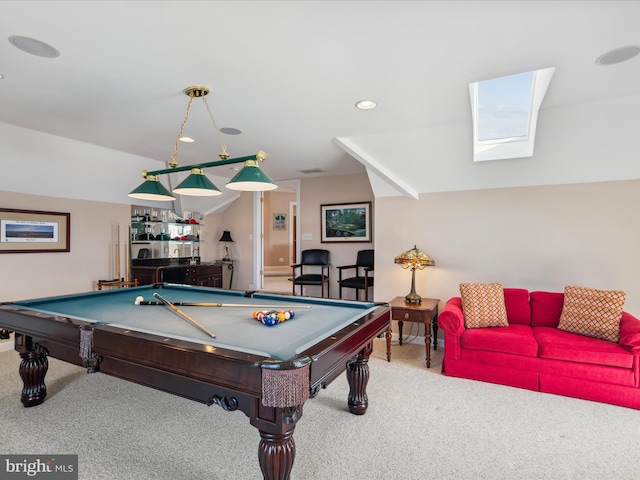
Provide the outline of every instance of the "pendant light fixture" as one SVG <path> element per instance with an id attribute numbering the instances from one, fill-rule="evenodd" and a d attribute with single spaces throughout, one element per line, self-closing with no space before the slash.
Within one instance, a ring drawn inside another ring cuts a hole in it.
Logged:
<path id="1" fill-rule="evenodd" d="M 205 86 L 192 86 L 183 90 L 189 97 L 186 113 L 175 141 L 175 147 L 171 159 L 168 163 L 169 169 L 141 172 L 145 182 L 132 191 L 129 196 L 136 199 L 160 201 L 171 201 L 176 199 L 160 182 L 158 177 L 164 174 L 190 170 L 190 175 L 173 189 L 173 193 L 190 196 L 214 196 L 223 193 L 204 175 L 204 169 L 207 168 L 244 162 L 244 168 L 225 185 L 231 190 L 248 191 L 264 191 L 276 189 L 277 185 L 258 167 L 258 160 L 265 162 L 267 155 L 263 150 L 252 156 L 230 159 L 222 138 L 222 134 L 215 121 L 205 97 L 211 91 Z M 216 161 L 187 166 L 179 166 L 177 159 L 178 149 L 194 98 L 202 98 L 221 144 L 221 150 L 219 154 L 220 161 Z"/>

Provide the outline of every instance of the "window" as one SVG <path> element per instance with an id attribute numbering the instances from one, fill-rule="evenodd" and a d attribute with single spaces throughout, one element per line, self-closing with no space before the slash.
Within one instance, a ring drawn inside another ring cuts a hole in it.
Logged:
<path id="1" fill-rule="evenodd" d="M 555 69 L 549 68 L 474 83 L 470 85 L 470 90 L 473 124 L 474 161 L 481 161 L 528 157 L 532 156 L 539 109 Z"/>

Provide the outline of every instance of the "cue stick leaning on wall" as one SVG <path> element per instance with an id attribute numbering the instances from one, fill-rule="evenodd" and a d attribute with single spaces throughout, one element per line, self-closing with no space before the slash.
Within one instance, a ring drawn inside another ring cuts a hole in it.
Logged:
<path id="1" fill-rule="evenodd" d="M 154 292 L 154 296 L 160 300 L 161 302 L 172 310 L 177 314 L 197 328 L 204 332 L 212 338 L 216 338 L 216 335 L 207 329 L 191 318 L 186 314 L 176 307 L 170 302 L 158 294 Z"/>

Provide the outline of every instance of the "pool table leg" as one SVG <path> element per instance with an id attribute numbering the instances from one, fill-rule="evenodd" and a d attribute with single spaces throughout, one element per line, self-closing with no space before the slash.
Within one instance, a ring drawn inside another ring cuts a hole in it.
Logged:
<path id="1" fill-rule="evenodd" d="M 295 443 L 293 437 L 293 429 L 282 433 L 272 433 L 260 430 L 261 442 L 260 440 L 258 456 L 264 480 L 289 480 L 294 461 L 296 452 Z"/>
<path id="2" fill-rule="evenodd" d="M 47 349 L 36 343 L 34 343 L 31 337 L 20 334 L 16 334 L 15 344 L 22 360 L 19 369 L 19 374 L 23 381 L 23 389 L 21 395 L 21 402 L 25 407 L 29 407 L 41 404 L 45 401 L 47 394 L 47 388 L 44 380 L 48 368 Z"/>
<path id="3" fill-rule="evenodd" d="M 361 415 L 365 413 L 368 407 L 368 397 L 366 391 L 366 387 L 369 380 L 369 371 L 368 360 L 372 351 L 372 343 L 369 343 L 354 357 L 347 363 L 346 374 L 350 389 L 348 400 L 348 404 L 350 412 L 357 415 Z"/>

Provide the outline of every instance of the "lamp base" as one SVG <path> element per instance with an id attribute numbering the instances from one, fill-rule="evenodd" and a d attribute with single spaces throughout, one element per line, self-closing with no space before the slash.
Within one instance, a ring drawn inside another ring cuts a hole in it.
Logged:
<path id="1" fill-rule="evenodd" d="M 416 271 L 415 265 L 412 269 L 412 276 L 411 289 L 410 293 L 406 296 L 405 297 L 405 302 L 408 303 L 421 303 L 421 296 L 416 293 L 415 284 L 415 269 Z"/>
<path id="2" fill-rule="evenodd" d="M 421 296 L 414 292 L 412 292 L 405 296 L 405 302 L 408 303 L 421 303 Z"/>

